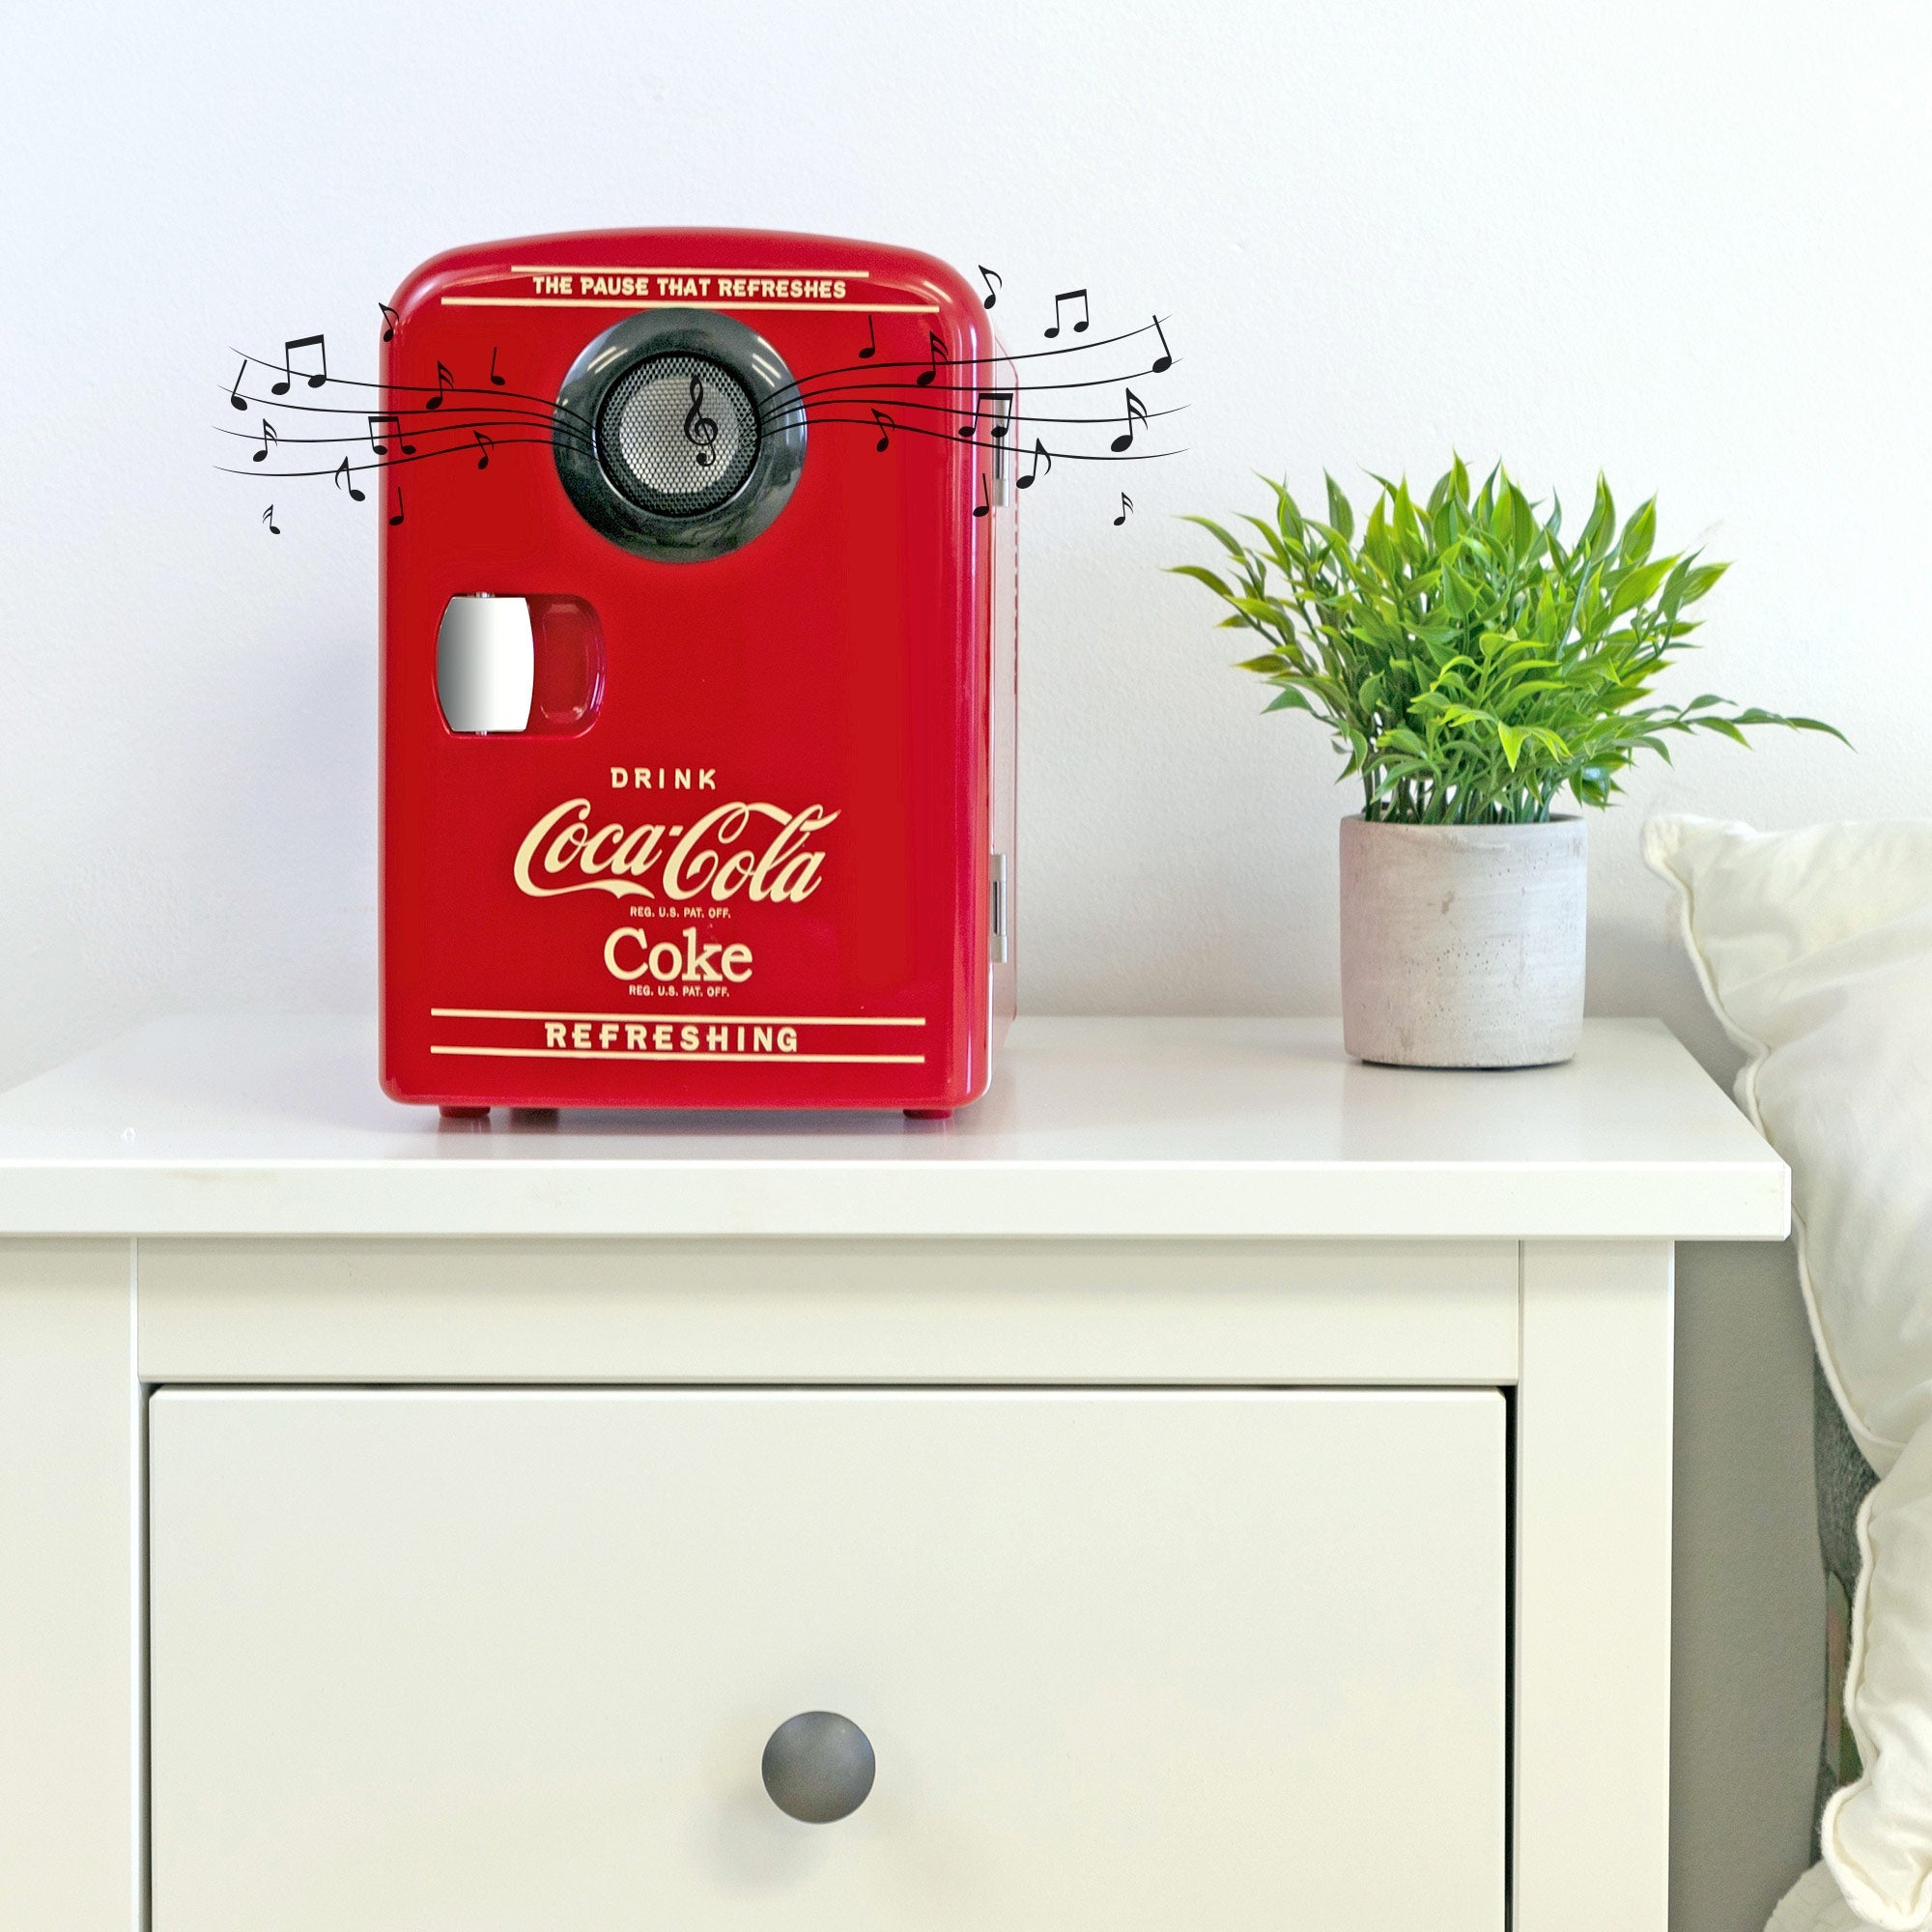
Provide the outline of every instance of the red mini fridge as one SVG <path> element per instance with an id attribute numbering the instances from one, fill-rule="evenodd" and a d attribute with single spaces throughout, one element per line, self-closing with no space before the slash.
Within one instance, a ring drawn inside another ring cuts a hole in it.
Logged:
<path id="1" fill-rule="evenodd" d="M 1013 1005 L 1016 377 L 976 292 L 938 260 L 905 249 L 796 235 L 640 229 L 463 247 L 424 264 L 396 295 L 367 437 L 382 465 L 382 1072 L 390 1095 L 461 1113 L 492 1107 L 889 1109 L 940 1115 L 983 1094 Z"/>

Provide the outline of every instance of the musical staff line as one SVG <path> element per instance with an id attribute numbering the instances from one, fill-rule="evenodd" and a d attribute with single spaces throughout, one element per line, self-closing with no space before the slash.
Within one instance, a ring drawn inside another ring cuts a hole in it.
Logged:
<path id="1" fill-rule="evenodd" d="M 921 406 L 919 398 L 957 396 L 963 399 L 984 392 L 977 383 L 921 384 L 916 383 L 896 384 L 842 384 L 785 397 L 775 396 L 759 409 L 759 421 L 769 424 L 825 399 L 854 400 L 877 393 L 881 401 L 900 401 L 911 407 Z M 1037 383 L 1026 385 L 1020 395 L 1054 394 L 1095 388 L 1109 388 L 1145 378 L 1146 370 L 1133 371 L 1066 383 Z M 1120 419 L 1118 413 L 1091 420 L 1111 421 Z M 1176 412 L 1172 409 L 1152 412 L 1158 414 Z"/>
<path id="2" fill-rule="evenodd" d="M 1056 462 L 1135 463 L 1164 460 L 1190 452 L 1185 448 L 1140 451 L 1117 454 L 1107 450 L 1090 452 L 1048 448 L 1045 452 L 1049 468 Z M 988 438 L 961 439 L 945 429 L 929 428 L 923 425 L 895 423 L 893 436 L 912 436 L 930 440 L 960 449 L 976 449 L 996 455 L 1009 445 Z M 876 432 L 878 426 L 868 417 L 827 417 L 813 427 L 855 427 Z"/>
<path id="3" fill-rule="evenodd" d="M 433 450 L 422 450 L 411 456 L 389 456 L 366 463 L 348 465 L 347 474 L 352 479 L 376 471 L 405 468 L 453 455 L 475 457 L 474 441 L 458 440 Z M 1136 463 L 1158 461 L 1187 453 L 1186 449 L 1138 451 L 1122 454 L 1043 448 L 1047 469 L 1060 462 Z M 980 450 L 993 456 L 1005 446 L 988 437 L 963 440 L 948 429 L 894 422 L 892 436 L 925 439 L 950 447 Z M 256 476 L 259 480 L 331 476 L 343 473 L 344 463 L 317 469 L 260 470 L 233 466 L 215 465 L 219 473 Z M 492 448 L 533 447 L 554 448 L 557 438 L 538 436 L 495 439 Z M 849 427 L 862 429 L 876 437 L 880 426 L 868 417 L 823 417 L 816 426 L 827 428 Z"/>
<path id="4" fill-rule="evenodd" d="M 359 420 L 370 414 L 401 417 L 410 434 L 430 434 L 455 420 L 454 411 L 440 416 L 418 407 L 406 406 L 398 412 L 367 410 L 366 399 L 348 405 L 305 405 L 252 397 L 259 406 L 276 411 Z M 534 403 L 524 409 L 490 408 L 481 403 L 456 406 L 473 412 L 477 421 L 505 422 L 567 423 L 587 437 L 591 426 L 576 414 Z M 255 431 L 216 425 L 218 434 L 255 438 Z"/>
<path id="5" fill-rule="evenodd" d="M 542 410 L 553 411 L 562 408 L 554 398 L 509 389 L 457 384 L 445 391 L 439 384 L 411 384 L 393 380 L 368 381 L 330 374 L 325 384 L 330 389 L 377 390 L 394 394 L 422 393 L 474 394 L 499 401 L 523 401 Z M 279 370 L 283 364 L 264 358 L 230 345 L 229 353 L 243 356 L 244 368 L 250 364 L 265 370 Z M 270 405 L 255 397 L 256 403 L 280 409 L 295 409 L 322 407 L 284 401 L 278 395 Z"/>
<path id="6" fill-rule="evenodd" d="M 398 436 L 429 438 L 445 433 L 501 426 L 561 429 L 577 439 L 588 441 L 588 432 L 559 418 L 546 418 L 536 413 L 479 413 L 412 420 L 416 412 L 403 412 L 400 419 L 390 412 L 368 412 L 381 421 L 399 421 Z M 366 431 L 359 429 L 340 435 L 307 436 L 278 431 L 276 440 L 291 443 L 359 442 L 365 440 Z M 215 434 L 255 442 L 260 434 L 216 424 Z M 362 419 L 364 412 L 340 412 Z M 1118 418 L 1109 417 L 1093 420 L 1111 421 Z"/>
<path id="7" fill-rule="evenodd" d="M 956 374 L 1012 363 L 1028 363 L 1052 357 L 1086 355 L 1155 332 L 1165 344 L 1160 326 L 1163 319 L 1156 316 L 1151 323 L 1117 335 L 1053 349 L 996 354 L 989 356 L 949 359 L 949 369 Z M 873 360 L 830 366 L 793 378 L 790 384 L 781 386 L 768 401 L 768 406 L 778 404 L 784 395 L 837 375 L 875 375 L 894 369 L 927 370 L 930 359 L 881 362 Z M 1134 376 L 1165 373 L 1164 369 L 1151 364 L 1147 370 L 1134 372 Z M 1097 383 L 1134 379 L 1130 376 L 1094 379 Z M 1178 358 L 1168 356 L 1167 367 Z M 1028 385 L 1037 388 L 1049 385 L 1035 384 Z"/>
<path id="8" fill-rule="evenodd" d="M 350 480 L 372 472 L 405 468 L 453 455 L 475 456 L 475 445 L 469 442 L 457 442 L 436 450 L 424 451 L 409 457 L 391 456 L 361 464 L 350 465 L 346 472 Z M 343 463 L 326 468 L 263 471 L 221 465 L 215 465 L 218 473 L 251 475 L 258 478 L 292 479 L 336 476 L 343 474 Z M 521 446 L 554 447 L 554 440 L 547 437 L 496 439 L 493 448 L 499 449 Z"/>

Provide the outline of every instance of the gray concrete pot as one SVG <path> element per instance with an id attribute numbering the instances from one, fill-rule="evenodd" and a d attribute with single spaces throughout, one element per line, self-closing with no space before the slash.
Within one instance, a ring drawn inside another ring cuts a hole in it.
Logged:
<path id="1" fill-rule="evenodd" d="M 1575 816 L 1533 825 L 1423 826 L 1365 821 L 1357 814 L 1341 823 L 1341 947 L 1345 1046 L 1352 1056 L 1378 1063 L 1439 1067 L 1510 1067 L 1550 1064 L 1572 1058 L 1578 1042 L 1583 1009 L 1587 878 L 1585 828 Z"/>

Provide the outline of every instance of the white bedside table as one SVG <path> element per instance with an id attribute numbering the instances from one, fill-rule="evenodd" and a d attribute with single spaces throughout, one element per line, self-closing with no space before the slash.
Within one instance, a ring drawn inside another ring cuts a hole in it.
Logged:
<path id="1" fill-rule="evenodd" d="M 1331 1022 L 1023 1021 L 987 1099 L 942 1126 L 885 1117 L 595 1117 L 455 1128 L 381 1097 L 368 1027 L 315 1021 L 167 1022 L 0 1097 L 0 1919 L 10 1932 L 215 1932 L 663 1926 L 856 1932 L 1295 1925 L 1455 1932 L 1662 1932 L 1666 1884 L 1672 1242 L 1784 1236 L 1785 1169 L 1660 1026 L 1594 1021 L 1573 1065 L 1509 1074 L 1406 1073 L 1348 1063 Z M 849 1817 L 803 1825 L 765 1795 L 759 1754 L 781 1719 L 819 1707 L 851 1718 L 876 1751 L 877 1782 Z"/>

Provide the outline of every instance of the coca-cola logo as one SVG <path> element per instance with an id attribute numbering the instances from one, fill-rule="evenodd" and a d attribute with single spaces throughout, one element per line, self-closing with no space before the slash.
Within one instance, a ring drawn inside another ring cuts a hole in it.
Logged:
<path id="1" fill-rule="evenodd" d="M 799 902 L 816 891 L 825 854 L 810 848 L 811 839 L 840 815 L 814 804 L 795 812 L 766 802 L 722 802 L 687 826 L 608 824 L 590 829 L 590 800 L 580 797 L 563 802 L 533 824 L 517 852 L 512 874 L 520 891 L 536 897 L 597 890 L 621 897 L 729 900 L 742 893 L 754 901 Z M 655 873 L 656 887 L 644 882 Z"/>

